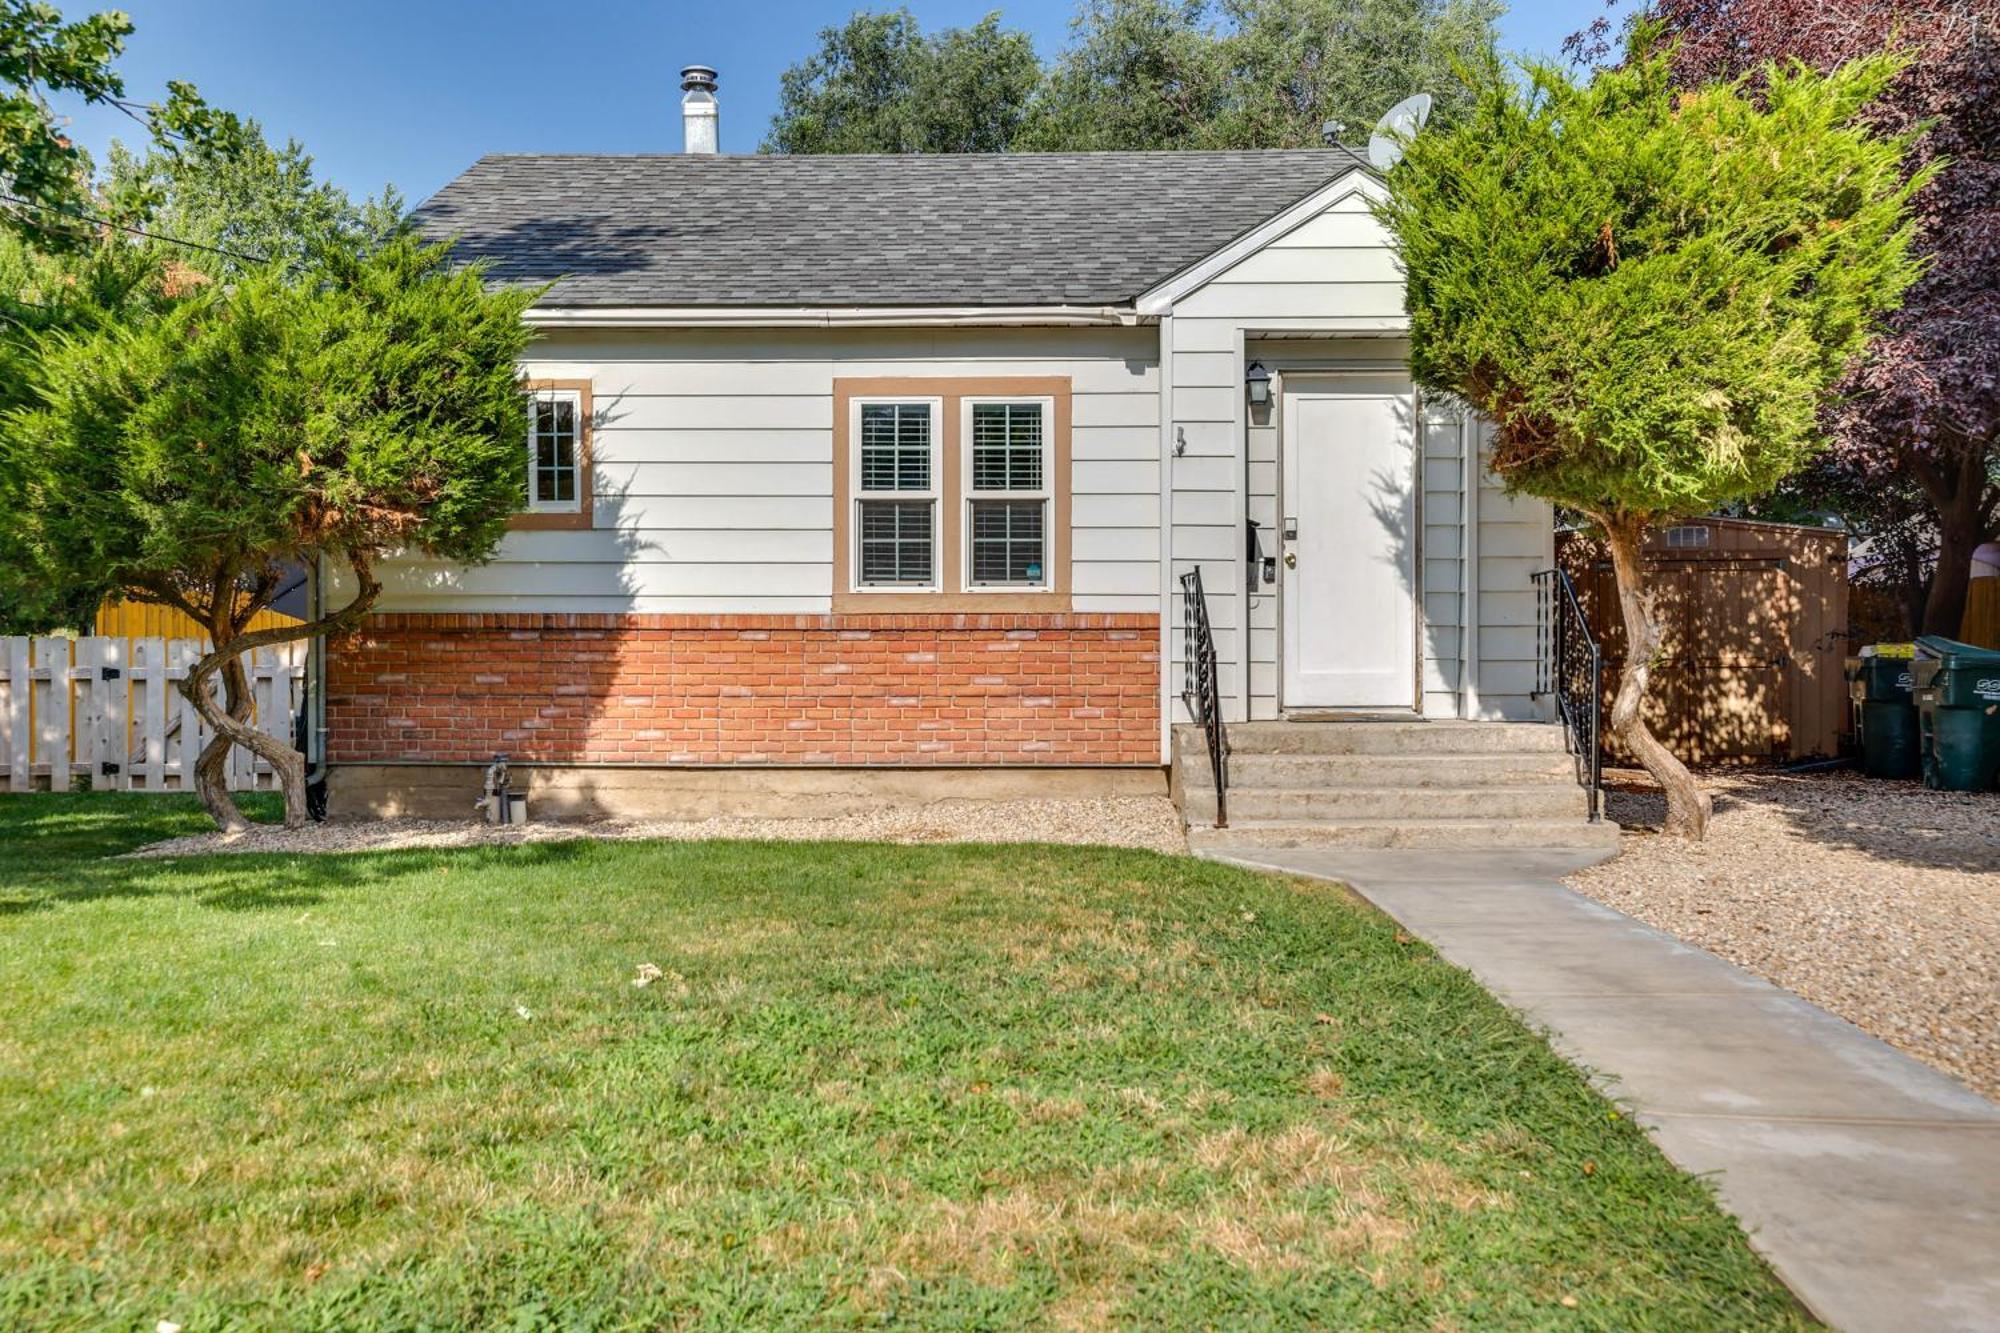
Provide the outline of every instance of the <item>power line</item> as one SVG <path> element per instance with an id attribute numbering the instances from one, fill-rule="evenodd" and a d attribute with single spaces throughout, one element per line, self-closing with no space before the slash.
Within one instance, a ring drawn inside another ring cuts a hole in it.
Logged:
<path id="1" fill-rule="evenodd" d="M 262 264 L 272 262 L 268 257 L 249 254 L 224 247 L 154 232 L 100 215 L 65 208 L 49 203 L 27 199 L 0 191 L 0 200 L 29 208 L 38 209 L 89 223 L 93 223 L 152 240 L 189 247 L 248 262 Z"/>

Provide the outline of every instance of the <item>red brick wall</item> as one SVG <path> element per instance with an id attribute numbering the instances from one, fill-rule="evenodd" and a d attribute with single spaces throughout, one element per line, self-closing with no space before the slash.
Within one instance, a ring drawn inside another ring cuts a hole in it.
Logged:
<path id="1" fill-rule="evenodd" d="M 357 637 L 330 647 L 327 677 L 329 756 L 333 762 L 484 761 L 497 750 L 521 760 L 567 763 L 1019 764 L 1158 765 L 1159 620 L 1155 614 L 1065 614 L 748 615 L 389 614 L 372 617 Z"/>

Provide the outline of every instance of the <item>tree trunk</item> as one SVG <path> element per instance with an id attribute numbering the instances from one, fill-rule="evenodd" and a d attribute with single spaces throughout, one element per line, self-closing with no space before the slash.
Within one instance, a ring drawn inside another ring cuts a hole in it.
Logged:
<path id="1" fill-rule="evenodd" d="M 195 764 L 195 787 L 203 805 L 225 835 L 235 836 L 247 831 L 251 825 L 234 802 L 228 790 L 226 770 L 228 754 L 233 743 L 230 736 L 218 730 L 201 751 Z M 252 697 L 239 662 L 231 658 L 232 670 L 224 671 L 225 693 L 224 711 L 233 718 L 248 719 L 252 710 Z M 202 702 L 188 691 L 189 680 L 185 677 L 177 686 L 206 718 Z"/>
<path id="2" fill-rule="evenodd" d="M 1697 842 L 1705 837 L 1712 808 L 1710 798 L 1702 792 L 1687 767 L 1652 734 L 1642 715 L 1655 658 L 1661 648 L 1662 632 L 1657 619 L 1653 593 L 1645 585 L 1642 549 L 1645 525 L 1642 520 L 1622 515 L 1598 519 L 1611 553 L 1626 636 L 1626 649 L 1609 722 L 1610 731 L 1633 753 L 1666 793 L 1667 811 L 1664 831 Z"/>
<path id="3" fill-rule="evenodd" d="M 308 823 L 303 756 L 288 743 L 266 734 L 250 723 L 250 693 L 240 650 L 227 643 L 201 660 L 181 683 L 182 691 L 218 735 L 203 752 L 196 774 L 204 803 L 226 834 L 240 833 L 249 827 L 227 791 L 225 773 L 227 752 L 231 744 L 240 745 L 271 764 L 284 792 L 285 828 L 297 829 Z M 227 695 L 243 697 L 241 710 L 216 704 L 208 679 L 219 671 L 224 676 Z"/>
<path id="4" fill-rule="evenodd" d="M 284 792 L 284 827 L 297 830 L 308 822 L 305 757 L 287 741 L 267 735 L 250 724 L 251 694 L 242 656 L 259 647 L 343 631 L 358 623 L 378 598 L 382 587 L 372 572 L 372 560 L 364 553 L 348 553 L 359 586 L 355 597 L 346 607 L 313 622 L 242 633 L 235 626 L 248 618 L 247 611 L 229 606 L 210 615 L 212 651 L 193 666 L 179 687 L 217 734 L 197 765 L 197 783 L 204 804 L 225 834 L 240 833 L 250 827 L 227 792 L 224 763 L 229 745 L 238 743 L 270 764 Z M 230 704 L 226 708 L 215 701 L 209 681 L 220 672 Z"/>
<path id="5" fill-rule="evenodd" d="M 1977 530 L 1968 531 L 1965 523 L 1952 521 L 1940 513 L 1938 558 L 1923 611 L 1922 633 L 1956 639 L 1961 631 L 1969 590 L 1971 555 L 1980 543 Z"/>
<path id="6" fill-rule="evenodd" d="M 1960 632 L 1969 591 L 1971 558 L 1978 546 L 1995 535 L 1995 498 L 1987 474 L 1987 454 L 1982 450 L 1969 450 L 1957 459 L 1917 469 L 1917 476 L 1934 509 L 1939 536 L 1939 551 L 1923 613 L 1921 633 L 1956 638 Z"/>

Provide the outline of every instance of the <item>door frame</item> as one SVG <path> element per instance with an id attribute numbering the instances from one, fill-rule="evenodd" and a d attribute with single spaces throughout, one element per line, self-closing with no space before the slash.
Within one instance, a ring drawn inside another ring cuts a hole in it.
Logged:
<path id="1" fill-rule="evenodd" d="M 1349 712 L 1361 715 L 1389 713 L 1423 715 L 1423 679 L 1426 626 L 1423 591 L 1425 506 L 1423 479 L 1424 457 L 1422 395 L 1403 365 L 1282 370 L 1274 373 L 1275 422 L 1277 435 L 1276 552 L 1278 556 L 1277 615 L 1277 701 L 1279 716 Z M 1289 604 L 1285 530 L 1286 472 L 1291 449 L 1289 394 L 1337 391 L 1340 384 L 1392 375 L 1407 382 L 1412 426 L 1411 454 L 1412 524 L 1410 597 L 1412 605 L 1412 667 L 1410 703 L 1406 706 L 1363 706 L 1350 709 L 1292 702 L 1286 698 L 1287 609 Z"/>

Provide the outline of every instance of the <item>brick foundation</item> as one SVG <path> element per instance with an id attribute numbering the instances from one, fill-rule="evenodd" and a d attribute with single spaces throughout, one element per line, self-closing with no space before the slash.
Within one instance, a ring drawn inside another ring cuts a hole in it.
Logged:
<path id="1" fill-rule="evenodd" d="M 1159 765 L 1159 618 L 1152 614 L 1063 614 L 750 615 L 388 614 L 372 617 L 357 637 L 330 645 L 326 684 L 330 760 L 336 763 L 481 762 L 498 750 L 524 761 L 570 764 Z"/>

